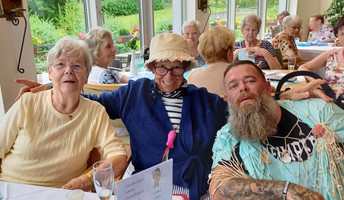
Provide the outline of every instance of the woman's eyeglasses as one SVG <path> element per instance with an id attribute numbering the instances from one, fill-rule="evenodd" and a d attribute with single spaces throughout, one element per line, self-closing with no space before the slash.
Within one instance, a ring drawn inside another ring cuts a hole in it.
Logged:
<path id="1" fill-rule="evenodd" d="M 185 71 L 185 67 L 174 67 L 170 69 L 168 69 L 162 66 L 154 66 L 155 71 L 157 75 L 163 76 L 167 74 L 169 70 L 170 72 L 171 70 L 172 75 L 177 76 L 182 76 Z"/>
<path id="2" fill-rule="evenodd" d="M 66 70 L 64 69 L 68 66 L 66 65 L 70 65 L 73 71 L 75 72 L 79 72 L 83 70 L 84 69 L 86 68 L 78 64 L 69 64 L 61 62 L 59 62 L 54 64 L 53 63 L 53 67 L 58 70 Z"/>

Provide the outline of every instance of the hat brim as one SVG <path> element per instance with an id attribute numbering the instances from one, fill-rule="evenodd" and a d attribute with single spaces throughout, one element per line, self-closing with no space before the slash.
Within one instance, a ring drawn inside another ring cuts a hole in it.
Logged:
<path id="1" fill-rule="evenodd" d="M 153 55 L 151 54 L 149 58 L 145 63 L 145 66 L 147 70 L 152 71 L 153 65 L 151 64 L 155 61 L 156 62 L 167 61 L 167 60 L 172 62 L 177 61 L 183 62 L 184 61 L 190 61 L 190 65 L 186 67 L 186 71 L 189 71 L 194 68 L 198 67 L 198 61 L 193 57 L 191 57 L 189 53 L 187 53 L 179 51 L 163 51 L 165 52 L 160 52 L 156 53 Z"/>

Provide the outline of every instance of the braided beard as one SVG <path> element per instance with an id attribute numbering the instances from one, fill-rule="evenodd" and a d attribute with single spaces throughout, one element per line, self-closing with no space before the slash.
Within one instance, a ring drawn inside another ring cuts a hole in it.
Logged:
<path id="1" fill-rule="evenodd" d="M 228 120 L 230 124 L 233 135 L 237 138 L 241 140 L 264 140 L 271 136 L 275 135 L 277 126 L 277 121 L 278 117 L 277 110 L 277 103 L 270 97 L 264 93 L 259 97 L 257 95 L 250 93 L 243 93 L 238 99 L 250 98 L 254 98 L 256 100 L 252 103 L 248 103 L 244 105 L 240 105 L 239 103 L 233 103 L 229 105 L 229 110 L 230 116 Z"/>

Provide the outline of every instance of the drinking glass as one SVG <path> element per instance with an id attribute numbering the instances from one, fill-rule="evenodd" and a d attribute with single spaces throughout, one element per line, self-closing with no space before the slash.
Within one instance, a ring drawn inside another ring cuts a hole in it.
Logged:
<path id="1" fill-rule="evenodd" d="M 104 161 L 99 161 L 93 164 L 93 174 L 94 184 L 97 194 L 100 199 L 101 200 L 109 200 L 113 192 L 114 188 L 114 173 L 113 166 L 112 162 L 111 162 L 107 160 L 102 160 Z"/>
<path id="2" fill-rule="evenodd" d="M 289 57 L 288 60 L 288 70 L 293 71 L 295 69 L 296 59 L 295 57 Z"/>
<path id="3" fill-rule="evenodd" d="M 141 54 L 136 54 L 135 57 L 135 61 L 134 59 L 135 65 L 137 68 L 138 72 L 143 72 L 144 70 L 144 58 L 143 53 L 139 53 Z"/>

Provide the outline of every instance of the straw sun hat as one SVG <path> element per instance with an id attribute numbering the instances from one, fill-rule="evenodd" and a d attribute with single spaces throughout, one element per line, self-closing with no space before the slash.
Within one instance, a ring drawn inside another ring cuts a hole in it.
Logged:
<path id="1" fill-rule="evenodd" d="M 182 62 L 183 61 L 190 61 L 190 65 L 186 67 L 186 71 L 190 71 L 193 68 L 198 67 L 198 62 L 190 54 L 189 48 L 188 44 L 183 36 L 177 34 L 171 33 L 162 33 L 152 38 L 150 46 L 150 52 L 149 59 L 145 62 L 145 66 L 148 70 L 152 71 L 154 61 L 157 62 L 164 61 L 168 60 L 172 62 L 177 60 Z"/>

